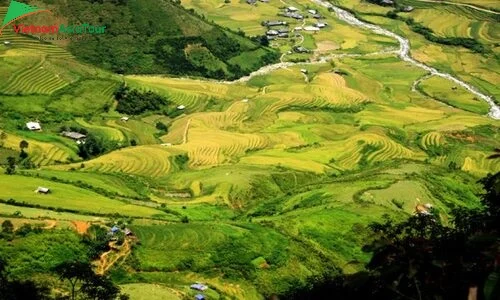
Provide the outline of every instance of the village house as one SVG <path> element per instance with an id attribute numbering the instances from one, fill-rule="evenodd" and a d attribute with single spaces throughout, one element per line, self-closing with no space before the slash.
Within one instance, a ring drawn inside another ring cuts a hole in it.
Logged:
<path id="1" fill-rule="evenodd" d="M 204 291 L 208 289 L 208 287 L 207 286 L 200 283 L 195 283 L 190 286 L 192 290 L 193 289 L 200 291 Z"/>
<path id="2" fill-rule="evenodd" d="M 319 14 L 315 14 L 311 16 L 313 16 L 313 18 L 318 19 L 322 19 L 323 17 L 323 16 Z"/>
<path id="3" fill-rule="evenodd" d="M 308 26 L 304 27 L 305 32 L 306 31 L 315 32 L 320 31 L 320 28 L 313 26 Z"/>
<path id="4" fill-rule="evenodd" d="M 45 187 L 38 187 L 36 191 L 34 192 L 41 194 L 48 194 L 50 193 L 50 189 Z"/>
<path id="5" fill-rule="evenodd" d="M 269 3 L 269 0 L 259 0 L 260 2 L 265 3 Z"/>
<path id="6" fill-rule="evenodd" d="M 297 27 L 296 28 L 295 26 L 294 31 L 301 31 L 303 28 L 299 26 Z"/>
<path id="7" fill-rule="evenodd" d="M 313 15 L 316 14 L 317 14 L 317 11 L 315 10 L 310 9 L 312 10 L 308 10 L 309 13 Z"/>
<path id="8" fill-rule="evenodd" d="M 64 131 L 60 134 L 63 136 L 74 140 L 78 143 L 76 144 L 80 144 L 84 143 L 84 141 L 86 137 L 86 135 L 76 132 Z"/>
<path id="9" fill-rule="evenodd" d="M 254 4 L 258 1 L 256 0 L 246 0 L 246 3 L 252 5 L 256 5 Z"/>
<path id="10" fill-rule="evenodd" d="M 205 300 L 206 299 L 204 295 L 200 294 L 198 294 L 195 296 L 195 300 Z"/>
<path id="11" fill-rule="evenodd" d="M 414 7 L 412 6 L 406 6 L 401 9 L 403 12 L 410 12 L 414 10 Z"/>
<path id="12" fill-rule="evenodd" d="M 293 50 L 297 53 L 309 53 L 309 50 L 308 49 L 301 46 L 297 46 L 299 47 L 294 47 Z"/>
<path id="13" fill-rule="evenodd" d="M 124 122 L 127 122 L 129 119 L 129 117 L 123 116 L 123 118 L 122 116 L 120 120 Z"/>
<path id="14" fill-rule="evenodd" d="M 4 41 L 3 44 L 7 46 L 8 46 L 12 43 L 9 41 Z"/>
<path id="15" fill-rule="evenodd" d="M 262 22 L 262 26 L 267 26 L 267 27 L 287 25 L 288 24 L 284 21 L 278 20 L 275 20 L 271 21 L 264 21 Z"/>
<path id="16" fill-rule="evenodd" d="M 394 1 L 392 0 L 382 0 L 380 4 L 383 5 L 389 6 L 394 5 Z"/>
<path id="17" fill-rule="evenodd" d="M 266 35 L 271 36 L 275 36 L 279 34 L 280 33 L 276 30 L 268 30 L 266 33 Z"/>
<path id="18" fill-rule="evenodd" d="M 280 15 L 290 18 L 293 18 L 298 20 L 302 20 L 304 18 L 301 14 L 290 12 L 286 12 Z"/>
<path id="19" fill-rule="evenodd" d="M 278 37 L 283 38 L 288 38 L 289 36 L 289 34 L 287 33 L 280 33 L 279 32 Z"/>
<path id="20" fill-rule="evenodd" d="M 327 26 L 327 23 L 317 23 L 313 25 L 318 28 L 323 28 Z"/>
<path id="21" fill-rule="evenodd" d="M 42 129 L 40 123 L 36 122 L 29 122 L 25 124 L 27 125 L 26 126 L 29 130 L 34 131 L 38 131 Z"/>
<path id="22" fill-rule="evenodd" d="M 180 105 L 176 108 L 179 110 L 183 110 L 187 107 L 184 105 Z"/>
<path id="23" fill-rule="evenodd" d="M 291 6 L 290 6 L 286 8 L 286 11 L 291 12 L 297 12 L 298 10 L 298 8 Z"/>

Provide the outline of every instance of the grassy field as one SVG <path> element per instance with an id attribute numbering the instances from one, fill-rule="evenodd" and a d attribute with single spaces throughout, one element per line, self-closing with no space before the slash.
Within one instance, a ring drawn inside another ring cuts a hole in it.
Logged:
<path id="1" fill-rule="evenodd" d="M 58 207 L 85 212 L 91 212 L 105 214 L 119 213 L 128 215 L 146 217 L 156 216 L 161 217 L 166 215 L 160 211 L 147 207 L 129 204 L 120 201 L 107 198 L 94 192 L 69 185 L 49 181 L 43 179 L 27 177 L 0 175 L 3 188 L 0 194 L 0 198 L 5 200 L 14 199 L 19 202 L 25 202 L 29 204 L 40 205 L 46 207 Z M 39 186 L 51 188 L 52 192 L 48 195 L 38 194 L 34 192 Z M 62 203 L 61 199 L 66 199 Z"/>
<path id="2" fill-rule="evenodd" d="M 178 300 L 182 299 L 178 292 L 169 288 L 158 285 L 152 284 L 143 284 L 138 283 L 134 284 L 130 284 L 122 285 L 120 287 L 124 293 L 128 294 L 132 300 Z"/>

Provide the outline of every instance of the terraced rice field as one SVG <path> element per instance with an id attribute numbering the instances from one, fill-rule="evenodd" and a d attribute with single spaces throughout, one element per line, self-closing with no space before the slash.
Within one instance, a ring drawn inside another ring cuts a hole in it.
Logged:
<path id="1" fill-rule="evenodd" d="M 65 146 L 58 144 L 41 142 L 30 139 L 22 138 L 8 133 L 8 136 L 4 146 L 8 148 L 15 149 L 19 149 L 19 144 L 23 139 L 29 142 L 29 146 L 27 150 L 29 154 L 32 161 L 35 165 L 40 165 L 42 166 L 52 164 L 56 162 L 63 162 L 67 161 L 71 157 L 76 158 L 76 153 L 71 149 Z"/>
<path id="2" fill-rule="evenodd" d="M 3 92 L 7 94 L 16 94 L 20 93 L 25 94 L 51 94 L 55 91 L 69 84 L 69 83 L 61 78 L 59 74 L 56 74 L 50 70 L 52 66 L 42 57 L 40 61 L 34 65 L 26 68 L 14 74 L 9 79 L 2 89 Z"/>
<path id="3" fill-rule="evenodd" d="M 107 154 L 86 162 L 84 168 L 80 168 L 80 164 L 74 164 L 50 167 L 50 169 L 59 170 L 68 170 L 72 168 L 76 168 L 84 171 L 104 173 L 109 173 L 118 172 L 130 174 L 141 175 L 149 177 L 159 177 L 167 174 L 171 168 L 171 164 L 170 159 L 173 153 L 176 153 L 172 149 L 157 145 L 147 145 L 128 148 Z"/>
<path id="4" fill-rule="evenodd" d="M 140 269 L 145 270 L 153 268 L 170 269 L 174 269 L 182 259 L 187 257 L 187 253 L 199 263 L 206 263 L 210 257 L 210 253 L 205 250 L 212 249 L 216 245 L 229 237 L 234 237 L 239 235 L 244 231 L 240 228 L 228 225 L 190 224 L 169 224 L 161 226 L 132 226 L 132 229 L 141 242 L 142 247 L 138 249 L 137 254 L 140 261 Z M 163 254 L 168 251 L 168 255 Z"/>
<path id="5" fill-rule="evenodd" d="M 461 168 L 462 170 L 483 176 L 484 176 L 488 173 L 493 173 L 500 170 L 500 162 L 497 160 L 488 159 L 486 154 L 482 152 L 476 151 L 468 151 L 463 155 L 466 155 Z"/>
<path id="6" fill-rule="evenodd" d="M 469 8 L 450 5 L 420 4 L 417 8 L 411 15 L 415 20 L 433 29 L 435 33 L 441 36 L 450 36 L 476 38 L 486 43 L 494 43 L 500 41 L 500 36 L 498 32 L 499 27 L 498 23 L 494 21 L 494 16 L 490 14 L 474 10 Z"/>
<path id="7" fill-rule="evenodd" d="M 426 150 L 430 147 L 437 147 L 441 146 L 444 142 L 444 137 L 438 132 L 429 132 L 422 137 L 421 144 L 422 148 Z"/>
<path id="8" fill-rule="evenodd" d="M 119 141 L 125 141 L 126 139 L 124 133 L 120 130 L 112 127 L 106 126 L 95 125 L 87 122 L 81 118 L 77 119 L 76 120 L 80 125 L 90 129 L 90 130 L 98 133 L 98 134 L 103 136 L 110 140 Z"/>

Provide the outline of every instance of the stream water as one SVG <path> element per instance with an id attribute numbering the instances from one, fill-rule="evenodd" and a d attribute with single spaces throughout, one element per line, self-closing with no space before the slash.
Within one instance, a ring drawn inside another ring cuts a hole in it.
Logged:
<path id="1" fill-rule="evenodd" d="M 481 92 L 473 86 L 455 77 L 450 74 L 439 71 L 436 69 L 418 61 L 412 58 L 410 54 L 410 44 L 409 40 L 377 25 L 370 24 L 357 19 L 354 15 L 347 11 L 338 7 L 337 7 L 326 1 L 320 0 L 311 0 L 315 3 L 332 10 L 337 14 L 338 18 L 351 25 L 369 30 L 377 34 L 387 36 L 396 39 L 399 43 L 400 46 L 398 51 L 396 51 L 397 55 L 403 60 L 429 72 L 432 76 L 438 76 L 447 79 L 464 88 L 489 104 L 490 108 L 489 116 L 494 119 L 500 120 L 500 107 L 493 101 L 492 97 Z M 247 81 L 255 76 L 263 75 L 277 69 L 289 67 L 295 65 L 296 63 L 288 62 L 283 62 L 266 66 L 265 66 L 249 75 L 236 80 L 235 82 L 242 82 Z M 360 56 L 362 55 L 350 54 L 340 54 L 330 56 L 328 58 L 348 56 Z M 325 57 L 320 60 L 312 63 L 320 63 L 325 61 Z"/>

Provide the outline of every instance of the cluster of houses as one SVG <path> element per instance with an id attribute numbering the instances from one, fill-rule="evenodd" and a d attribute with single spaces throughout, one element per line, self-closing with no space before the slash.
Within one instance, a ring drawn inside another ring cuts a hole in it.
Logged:
<path id="1" fill-rule="evenodd" d="M 268 30 L 266 34 L 268 40 L 273 40 L 277 38 L 289 38 L 289 31 L 287 22 L 282 20 L 268 20 L 262 22 L 261 26 L 266 26 Z M 309 32 L 317 32 L 328 25 L 328 24 L 324 22 L 320 22 L 319 19 L 324 18 L 315 10 L 310 9 L 308 12 L 312 17 L 319 20 L 314 24 L 309 26 L 301 26 L 295 27 L 293 31 L 295 32 L 303 30 Z M 279 13 L 279 17 L 280 16 L 301 20 L 307 17 L 301 14 L 299 10 L 295 7 L 289 5 L 283 12 Z M 275 30 L 274 27 L 281 27 Z M 304 51 L 300 53 L 308 52 L 309 51 Z"/>
<path id="2" fill-rule="evenodd" d="M 108 235 L 110 236 L 114 236 L 120 232 L 121 232 L 121 230 L 119 226 L 115 225 L 109 230 Z M 124 231 L 122 232 L 126 235 L 124 236 L 134 236 L 133 232 L 130 229 L 126 228 L 122 230 Z"/>

